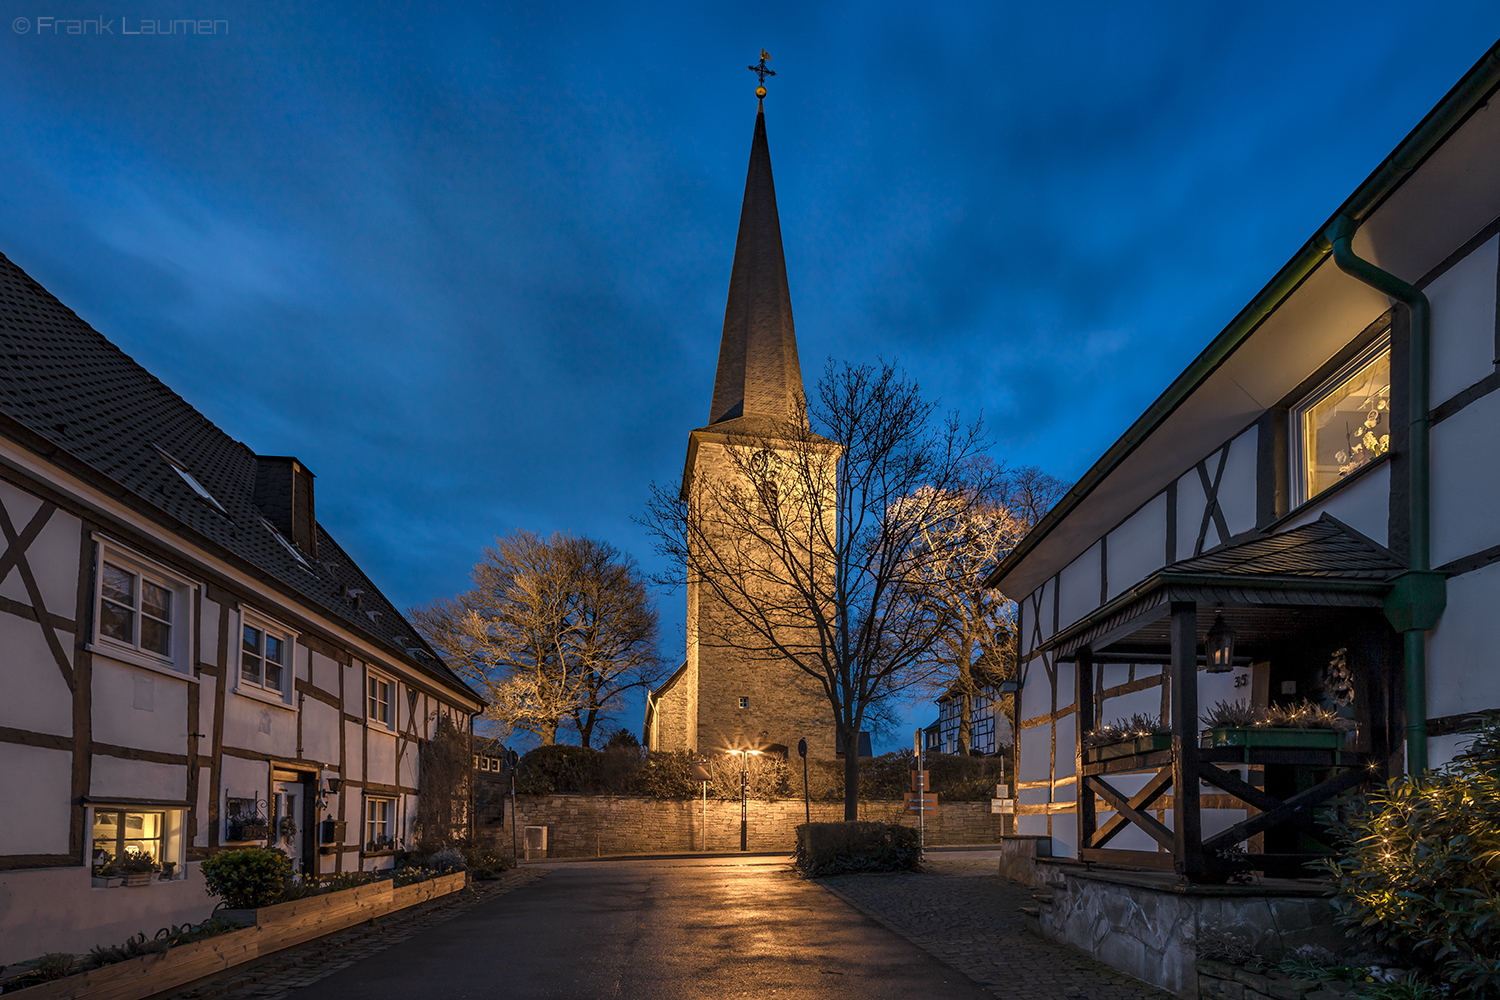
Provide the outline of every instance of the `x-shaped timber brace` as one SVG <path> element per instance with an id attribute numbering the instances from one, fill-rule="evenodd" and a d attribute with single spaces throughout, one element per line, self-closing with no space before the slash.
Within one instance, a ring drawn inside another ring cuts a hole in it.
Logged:
<path id="1" fill-rule="evenodd" d="M 1376 755 L 1343 750 L 1255 747 L 1201 748 L 1198 733 L 1198 674 L 1197 603 L 1189 600 L 1170 603 L 1170 670 L 1171 748 L 1103 761 L 1089 761 L 1080 737 L 1076 772 L 1081 776 L 1078 814 L 1080 861 L 1173 870 L 1189 881 L 1220 882 L 1234 870 L 1222 852 L 1273 827 L 1289 826 L 1326 844 L 1329 836 L 1312 822 L 1312 810 L 1331 798 L 1377 776 L 1371 762 Z M 1282 801 L 1218 765 L 1230 763 L 1263 767 L 1283 765 L 1332 770 L 1334 775 Z M 1140 660 L 1140 655 L 1096 653 L 1086 647 L 1075 650 L 1079 736 L 1095 728 L 1094 664 Z M 1207 839 L 1202 838 L 1200 781 L 1237 798 L 1250 813 L 1246 819 Z M 1251 856 L 1254 869 L 1285 877 L 1307 877 L 1306 864 L 1318 854 L 1259 854 Z M 1107 844 L 1130 825 L 1140 828 L 1162 848 L 1158 851 L 1110 849 Z M 1108 775 L 1156 772 L 1139 791 L 1128 796 L 1109 782 Z M 1174 789 L 1171 828 L 1151 814 L 1152 808 Z M 1097 796 L 1115 813 L 1104 824 L 1096 824 Z"/>

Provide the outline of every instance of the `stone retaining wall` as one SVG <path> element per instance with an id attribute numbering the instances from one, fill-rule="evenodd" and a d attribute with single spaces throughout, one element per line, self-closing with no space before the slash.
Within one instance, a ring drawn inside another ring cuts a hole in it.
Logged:
<path id="1" fill-rule="evenodd" d="M 1344 1000 L 1352 994 L 1352 988 L 1339 983 L 1320 983 L 1293 978 L 1261 967 L 1243 967 L 1217 961 L 1201 959 L 1196 964 L 1198 980 L 1198 996 L 1204 1000 L 1227 998 L 1235 1000 Z"/>
<path id="2" fill-rule="evenodd" d="M 686 853 L 700 851 L 734 851 L 740 849 L 741 809 L 739 801 L 708 800 L 705 832 L 703 801 L 575 795 L 520 796 L 516 798 L 519 826 L 539 825 L 548 827 L 548 857 L 561 858 L 653 853 Z M 999 843 L 1007 831 L 1009 817 L 991 814 L 989 802 L 939 802 L 937 810 L 926 817 L 926 843 L 932 846 Z M 748 849 L 752 851 L 791 851 L 795 845 L 795 827 L 805 821 L 804 802 L 790 799 L 774 801 L 752 800 L 748 807 Z M 906 815 L 900 801 L 861 801 L 860 819 L 916 826 L 916 815 Z M 507 800 L 503 822 L 483 824 L 478 830 L 479 838 L 509 856 L 512 844 L 511 809 Z M 841 821 L 845 810 L 841 802 L 813 802 L 810 808 L 814 822 Z M 516 840 L 525 844 L 518 830 Z"/>

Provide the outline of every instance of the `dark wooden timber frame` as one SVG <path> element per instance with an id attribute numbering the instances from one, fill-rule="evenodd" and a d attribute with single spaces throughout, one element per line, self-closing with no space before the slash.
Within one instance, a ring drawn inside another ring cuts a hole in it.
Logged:
<path id="1" fill-rule="evenodd" d="M 1104 761 L 1089 761 L 1081 739 L 1077 753 L 1079 858 L 1084 862 L 1174 871 L 1186 881 L 1221 882 L 1234 871 L 1224 852 L 1269 828 L 1288 826 L 1327 844 L 1327 834 L 1312 822 L 1312 811 L 1332 797 L 1365 782 L 1384 778 L 1388 740 L 1376 737 L 1368 753 L 1342 749 L 1202 747 L 1199 738 L 1198 671 L 1199 664 L 1198 613 L 1201 602 L 1170 595 L 1166 602 L 1171 650 L 1168 678 L 1172 748 Z M 1332 774 L 1314 786 L 1282 800 L 1219 765 L 1292 765 L 1318 769 Z M 1076 670 L 1080 735 L 1097 723 L 1094 687 L 1096 662 L 1134 658 L 1129 654 L 1080 647 L 1059 652 L 1059 660 L 1072 659 Z M 1248 811 L 1246 820 L 1205 839 L 1201 823 L 1201 786 L 1205 784 L 1232 797 Z M 1254 854 L 1253 868 L 1283 877 L 1308 877 L 1306 863 L 1318 856 L 1308 853 Z M 1128 826 L 1140 828 L 1160 846 L 1156 852 L 1110 848 L 1110 841 Z M 1115 775 L 1142 773 L 1153 775 L 1138 792 L 1130 796 L 1111 783 Z M 1152 815 L 1170 791 L 1171 828 Z M 1114 812 L 1103 824 L 1097 822 L 1100 808 Z M 1278 609 L 1260 606 L 1259 614 L 1275 616 Z"/>

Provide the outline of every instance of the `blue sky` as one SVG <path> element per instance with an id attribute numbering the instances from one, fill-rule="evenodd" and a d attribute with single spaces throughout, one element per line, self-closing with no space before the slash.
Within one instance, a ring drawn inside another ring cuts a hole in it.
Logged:
<path id="1" fill-rule="evenodd" d="M 943 405 L 986 417 L 998 457 L 1072 478 L 1083 472 L 1500 35 L 1500 8 L 1491 3 L 932 5 L 857 3 L 457 5 L 156 3 L 103 14 L 114 35 L 39 34 L 42 18 L 94 18 L 98 11 L 16 0 L 0 32 L 0 250 L 217 423 L 261 454 L 297 454 L 318 476 L 319 518 L 401 607 L 461 591 L 482 545 L 516 528 L 591 534 L 655 564 L 648 540 L 634 523 L 652 482 L 680 477 L 687 430 L 705 423 L 755 107 L 748 64 L 764 45 L 773 56 L 768 127 L 804 372 L 817 373 L 825 359 L 898 358 Z M 143 19 L 223 18 L 228 33 L 201 37 L 125 35 Z M 680 649 L 681 595 L 661 597 L 668 651 Z"/>

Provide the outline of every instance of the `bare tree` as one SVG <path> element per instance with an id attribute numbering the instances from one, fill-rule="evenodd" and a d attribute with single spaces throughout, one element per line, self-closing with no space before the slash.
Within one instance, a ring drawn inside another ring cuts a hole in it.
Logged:
<path id="1" fill-rule="evenodd" d="M 845 746 L 845 819 L 858 817 L 858 733 L 886 697 L 914 682 L 938 637 L 933 618 L 914 600 L 912 563 L 923 524 L 952 511 L 940 497 L 982 495 L 995 479 L 995 469 L 972 461 L 983 447 L 980 421 L 964 426 L 954 413 L 944 417 L 897 365 L 840 365 L 828 362 L 812 402 L 802 399 L 787 422 L 760 418 L 754 433 L 729 434 L 726 466 L 716 475 L 699 475 L 680 490 L 655 486 L 642 522 L 677 568 L 662 582 L 697 583 L 701 640 L 735 649 L 748 659 L 786 661 L 819 681 Z"/>
<path id="2" fill-rule="evenodd" d="M 912 585 L 924 607 L 935 617 L 938 636 L 929 655 L 934 681 L 959 701 L 958 751 L 964 755 L 971 751 L 975 699 L 985 686 L 1014 676 L 1016 648 L 1016 604 L 997 589 L 982 587 L 989 570 L 1015 546 L 1066 490 L 1069 485 L 1031 465 L 1013 470 L 997 469 L 988 493 L 938 497 L 932 505 L 938 516 L 923 524 L 916 540 L 917 551 L 912 561 Z"/>
<path id="3" fill-rule="evenodd" d="M 547 539 L 520 530 L 484 550 L 483 558 L 473 569 L 474 588 L 452 600 L 440 599 L 409 613 L 415 626 L 461 674 L 481 688 L 489 704 L 485 718 L 506 736 L 518 729 L 536 734 L 544 744 L 556 743 L 558 726 L 569 720 L 577 727 L 583 746 L 588 746 L 594 730 L 630 689 L 654 684 L 660 673 L 657 613 L 635 561 L 604 542 L 559 533 Z"/>

